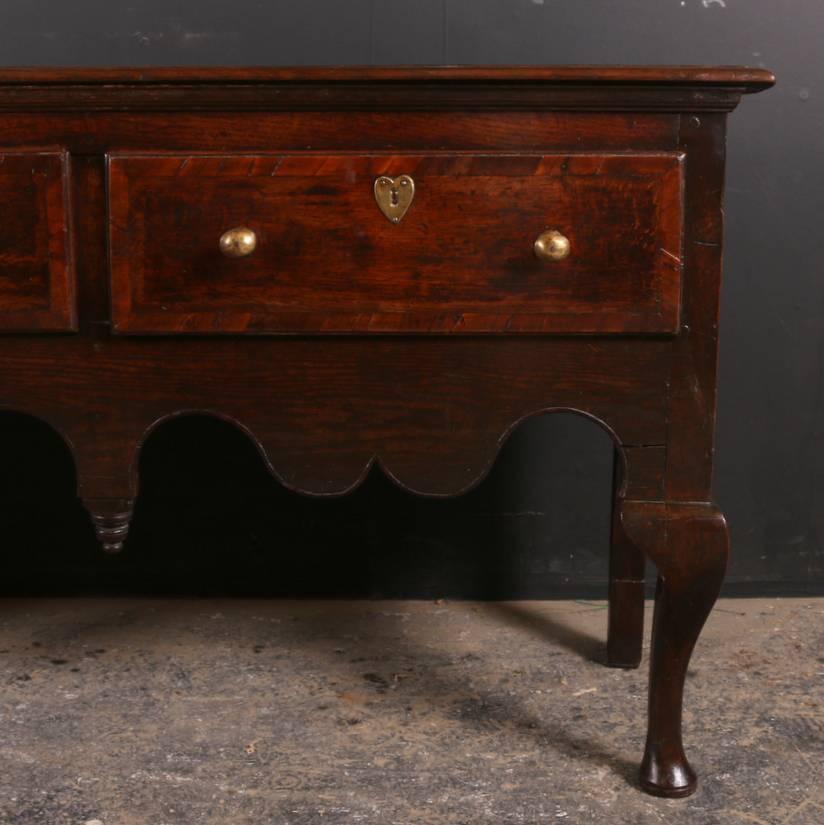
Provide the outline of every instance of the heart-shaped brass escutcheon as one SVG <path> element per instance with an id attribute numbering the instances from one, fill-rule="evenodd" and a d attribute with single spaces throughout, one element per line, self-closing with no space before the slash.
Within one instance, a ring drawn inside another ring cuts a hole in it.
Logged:
<path id="1" fill-rule="evenodd" d="M 394 224 L 400 223 L 410 207 L 415 196 L 415 183 L 410 175 L 402 175 L 395 178 L 388 176 L 380 176 L 375 180 L 374 189 L 375 197 L 379 207 L 387 219 Z"/>

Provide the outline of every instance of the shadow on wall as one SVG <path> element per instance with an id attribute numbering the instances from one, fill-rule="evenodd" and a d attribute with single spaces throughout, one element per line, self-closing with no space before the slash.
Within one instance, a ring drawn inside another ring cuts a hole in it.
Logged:
<path id="1" fill-rule="evenodd" d="M 109 558 L 99 550 L 85 511 L 76 499 L 73 460 L 61 438 L 45 424 L 24 414 L 1 413 L 0 450 L 5 457 L 0 475 L 0 515 L 10 551 L 1 592 L 8 594 L 99 593 L 511 599 L 562 596 L 605 597 L 613 452 L 611 439 L 596 423 L 568 412 L 538 416 L 522 424 L 505 444 L 489 476 L 474 491 L 449 500 L 419 498 L 401 491 L 376 468 L 357 491 L 340 498 L 314 499 L 291 493 L 271 477 L 251 440 L 232 425 L 211 417 L 194 415 L 166 421 L 150 436 L 141 455 L 141 489 L 129 541 L 122 555 Z"/>

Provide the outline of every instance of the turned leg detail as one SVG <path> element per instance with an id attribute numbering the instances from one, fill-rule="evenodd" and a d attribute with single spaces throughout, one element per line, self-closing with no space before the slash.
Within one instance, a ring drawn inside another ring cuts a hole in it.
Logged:
<path id="1" fill-rule="evenodd" d="M 620 462 L 616 460 L 610 548 L 607 648 L 607 664 L 612 667 L 627 668 L 637 668 L 641 662 L 644 624 L 645 553 L 628 538 L 621 523 Z"/>
<path id="2" fill-rule="evenodd" d="M 646 502 L 624 501 L 620 507 L 620 521 L 625 537 L 651 558 L 659 571 L 653 625 L 650 671 L 648 732 L 640 779 L 643 789 L 654 795 L 669 797 L 683 797 L 695 792 L 697 780 L 683 750 L 681 728 L 684 684 L 690 657 L 701 630 L 718 596 L 726 568 L 729 542 L 725 520 L 719 509 L 707 504 Z"/>
<path id="3" fill-rule="evenodd" d="M 84 504 L 89 512 L 97 536 L 104 551 L 108 553 L 117 553 L 121 551 L 128 534 L 129 527 L 133 512 L 133 499 L 111 499 L 95 498 L 93 499 L 84 499 Z"/>
<path id="4" fill-rule="evenodd" d="M 108 553 L 118 553 L 122 550 L 128 534 L 137 492 L 137 475 L 135 470 L 141 427 L 135 425 L 123 430 L 114 430 L 110 421 L 106 428 L 100 421 L 91 421 L 86 430 L 75 437 L 75 459 L 77 468 L 78 496 L 88 511 L 98 539 L 103 550 Z M 106 437 L 100 437 L 101 432 L 106 432 Z"/>

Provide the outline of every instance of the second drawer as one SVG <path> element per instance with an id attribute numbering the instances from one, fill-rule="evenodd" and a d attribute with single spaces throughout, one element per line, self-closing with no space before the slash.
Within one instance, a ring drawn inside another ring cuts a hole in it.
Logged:
<path id="1" fill-rule="evenodd" d="M 682 157 L 676 153 L 638 154 L 445 155 L 321 154 L 305 152 L 273 155 L 110 154 L 108 161 L 113 324 L 120 333 L 674 333 L 678 328 L 682 246 Z"/>

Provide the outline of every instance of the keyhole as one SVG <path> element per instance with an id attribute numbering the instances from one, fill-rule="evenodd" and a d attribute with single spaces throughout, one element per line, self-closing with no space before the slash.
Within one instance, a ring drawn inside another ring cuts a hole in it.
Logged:
<path id="1" fill-rule="evenodd" d="M 399 205 L 399 191 L 397 187 L 392 187 L 390 197 L 391 206 L 396 207 Z"/>

